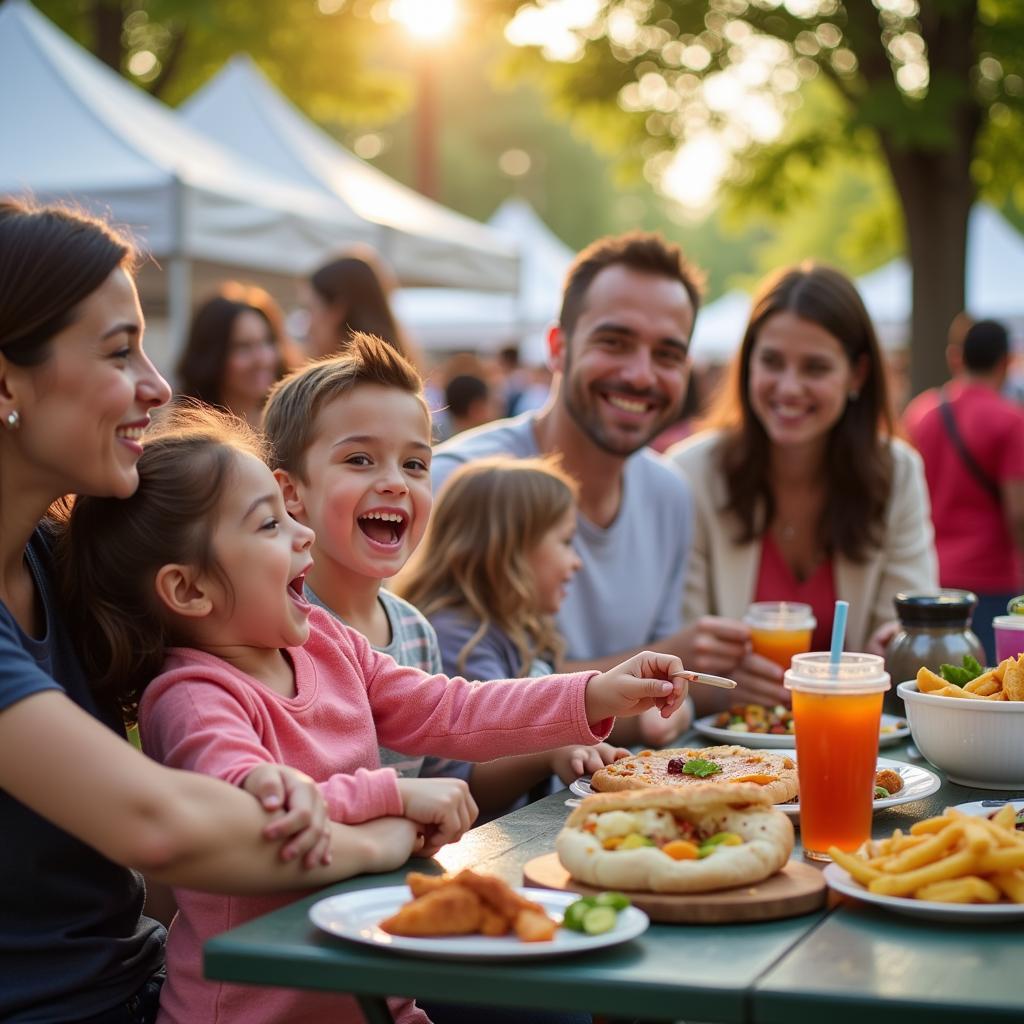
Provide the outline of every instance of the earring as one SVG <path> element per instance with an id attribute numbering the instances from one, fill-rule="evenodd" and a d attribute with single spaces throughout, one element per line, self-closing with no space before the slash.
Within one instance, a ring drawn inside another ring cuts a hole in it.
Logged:
<path id="1" fill-rule="evenodd" d="M 20 416 L 17 410 L 13 410 L 7 414 L 4 421 L 7 429 L 14 430 L 18 428 L 20 424 Z"/>

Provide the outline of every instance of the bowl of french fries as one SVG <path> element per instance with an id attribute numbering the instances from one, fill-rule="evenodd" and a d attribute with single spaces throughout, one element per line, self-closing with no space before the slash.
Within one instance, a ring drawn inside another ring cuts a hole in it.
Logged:
<path id="1" fill-rule="evenodd" d="M 928 761 L 947 774 L 949 779 L 965 786 L 1007 790 L 1024 790 L 1024 655 L 1019 655 L 958 684 L 925 668 L 919 670 L 917 679 L 900 683 L 896 692 L 904 700 L 907 717 L 914 742 Z"/>
<path id="2" fill-rule="evenodd" d="M 984 916 L 1013 920 L 1024 918 L 1024 832 L 1015 828 L 1017 811 L 1009 802 L 989 817 L 969 815 L 955 808 L 947 808 L 943 815 L 917 822 L 906 833 L 897 828 L 890 837 L 866 842 L 856 853 L 846 853 L 833 846 L 828 852 L 834 861 L 825 871 L 826 881 L 837 891 L 911 915 L 944 919 Z"/>

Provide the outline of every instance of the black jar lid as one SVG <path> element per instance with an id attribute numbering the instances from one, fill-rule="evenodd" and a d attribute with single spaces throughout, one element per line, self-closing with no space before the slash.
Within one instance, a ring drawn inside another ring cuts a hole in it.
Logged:
<path id="1" fill-rule="evenodd" d="M 973 592 L 965 590 L 945 589 L 937 592 L 920 594 L 901 592 L 895 595 L 894 602 L 901 622 L 905 625 L 918 625 L 967 624 L 977 604 L 978 598 Z"/>

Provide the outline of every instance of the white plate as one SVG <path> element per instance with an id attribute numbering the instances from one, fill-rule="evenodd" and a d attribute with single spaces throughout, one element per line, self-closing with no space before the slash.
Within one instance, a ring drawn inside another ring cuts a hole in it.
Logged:
<path id="1" fill-rule="evenodd" d="M 1024 810 L 1024 799 L 1003 799 L 994 798 L 955 805 L 955 809 L 973 816 L 990 816 L 1006 803 L 1011 803 L 1017 812 Z"/>
<path id="2" fill-rule="evenodd" d="M 878 758 L 877 769 L 888 768 L 896 770 L 904 780 L 904 786 L 898 793 L 888 797 L 874 800 L 873 807 L 875 811 L 915 801 L 936 792 L 941 787 L 941 780 L 935 773 L 922 767 L 886 758 Z M 584 776 L 571 782 L 569 788 L 576 796 L 583 797 L 593 794 L 589 776 Z M 799 802 L 795 801 L 774 805 L 777 809 L 791 817 L 799 817 Z"/>
<path id="3" fill-rule="evenodd" d="M 539 942 L 522 942 L 516 936 L 488 937 L 480 935 L 414 938 L 390 935 L 377 927 L 380 921 L 396 912 L 400 906 L 412 898 L 408 886 L 400 885 L 354 891 L 326 898 L 317 902 L 309 909 L 309 918 L 317 926 L 335 936 L 378 948 L 424 957 L 459 960 L 496 960 L 546 957 L 582 952 L 625 942 L 643 933 L 649 925 L 647 914 L 631 906 L 618 913 L 614 929 L 599 935 L 590 935 L 562 928 L 556 931 L 554 940 Z M 563 909 L 580 897 L 576 894 L 533 888 L 517 888 L 516 891 L 542 906 L 554 918 L 561 921 Z"/>
<path id="4" fill-rule="evenodd" d="M 738 744 L 749 748 L 768 749 L 793 749 L 795 745 L 795 735 L 747 732 L 717 727 L 713 724 L 718 715 L 709 715 L 694 722 L 694 728 L 698 733 L 724 744 Z M 888 714 L 882 714 L 881 719 L 881 728 L 896 727 L 880 733 L 879 746 L 887 746 L 909 737 L 910 731 L 907 719 Z"/>
<path id="5" fill-rule="evenodd" d="M 873 893 L 862 886 L 837 864 L 832 863 L 826 866 L 823 873 L 824 879 L 830 887 L 839 892 L 865 902 L 877 905 L 901 914 L 937 921 L 956 923 L 980 922 L 986 924 L 1024 920 L 1024 904 L 963 904 L 943 903 L 890 896 Z"/>

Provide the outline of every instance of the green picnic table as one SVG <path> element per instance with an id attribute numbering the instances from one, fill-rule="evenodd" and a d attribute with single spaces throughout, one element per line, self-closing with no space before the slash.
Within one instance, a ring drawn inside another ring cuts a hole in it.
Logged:
<path id="1" fill-rule="evenodd" d="M 351 993 L 358 999 L 370 1024 L 391 1021 L 383 1002 L 384 995 L 406 995 L 428 1000 L 525 1008 L 584 1011 L 604 1016 L 643 1020 L 770 1024 L 813 1022 L 871 1024 L 1024 1019 L 1024 926 L 1017 924 L 940 923 L 903 917 L 854 901 L 832 900 L 827 910 L 775 922 L 717 925 L 656 924 L 626 944 L 567 957 L 496 962 L 425 959 L 378 950 L 324 934 L 307 920 L 309 906 L 328 895 L 404 882 L 407 869 L 439 870 L 435 864 L 414 861 L 398 872 L 356 878 L 333 886 L 210 940 L 205 947 L 205 973 L 210 979 Z M 550 851 L 568 812 L 565 790 L 472 831 L 436 858 L 450 872 L 469 865 L 521 885 L 523 864 Z M 959 802 L 1021 795 L 962 787 L 945 781 L 934 795 L 875 814 L 874 833 L 880 837 Z M 883 749 L 886 757 L 908 761 L 908 747 Z"/>

